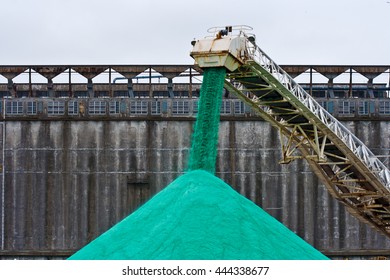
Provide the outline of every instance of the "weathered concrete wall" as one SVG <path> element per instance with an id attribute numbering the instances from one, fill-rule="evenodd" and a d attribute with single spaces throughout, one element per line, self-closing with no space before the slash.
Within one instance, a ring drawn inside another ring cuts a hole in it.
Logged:
<path id="1" fill-rule="evenodd" d="M 4 217 L 2 249 L 12 251 L 69 251 L 76 250 L 126 216 L 151 196 L 163 188 L 185 170 L 191 139 L 193 120 L 141 120 L 135 121 L 8 121 L 5 128 L 4 159 L 4 204 L 0 205 Z M 390 240 L 361 223 L 347 212 L 341 204 L 331 197 L 302 159 L 287 165 L 279 165 L 281 155 L 278 132 L 264 121 L 221 121 L 217 175 L 241 193 L 255 202 L 317 248 L 327 252 L 342 250 L 367 249 L 390 249 Z M 383 121 L 351 121 L 343 123 L 348 127 L 377 154 L 390 155 L 390 123 Z"/>

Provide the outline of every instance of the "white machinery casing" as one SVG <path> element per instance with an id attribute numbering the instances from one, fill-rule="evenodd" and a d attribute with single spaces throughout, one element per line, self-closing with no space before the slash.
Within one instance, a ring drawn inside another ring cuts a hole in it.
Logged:
<path id="1" fill-rule="evenodd" d="M 248 57 L 246 49 L 247 39 L 242 36 L 226 36 L 219 38 L 218 37 L 212 38 L 206 38 L 198 40 L 195 42 L 191 55 L 200 68 L 215 67 L 224 67 L 232 72 L 242 65 Z"/>

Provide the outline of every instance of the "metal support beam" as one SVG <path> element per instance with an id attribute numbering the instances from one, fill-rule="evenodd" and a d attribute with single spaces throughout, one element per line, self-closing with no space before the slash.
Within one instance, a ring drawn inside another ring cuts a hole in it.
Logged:
<path id="1" fill-rule="evenodd" d="M 378 214 L 388 213 L 390 206 L 390 171 L 369 150 L 366 146 L 325 110 L 307 93 L 296 83 L 287 74 L 256 46 L 254 46 L 255 50 L 252 60 L 248 60 L 236 71 L 227 74 L 226 88 L 255 109 L 264 120 L 268 121 L 279 130 L 283 158 L 280 163 L 288 163 L 293 160 L 302 158 L 306 159 L 313 170 L 323 181 L 331 194 L 345 205 L 349 211 L 363 221 L 368 223 L 390 237 L 390 227 L 383 217 Z M 352 95 L 352 68 L 350 68 L 350 82 L 349 95 Z M 310 80 L 310 91 L 312 88 L 312 80 Z M 310 77 L 312 72 L 310 68 Z"/>

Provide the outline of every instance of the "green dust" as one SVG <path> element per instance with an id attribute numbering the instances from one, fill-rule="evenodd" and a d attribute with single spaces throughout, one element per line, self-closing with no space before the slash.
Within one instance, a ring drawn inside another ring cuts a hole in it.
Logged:
<path id="1" fill-rule="evenodd" d="M 205 68 L 204 71 L 203 81 L 201 86 L 197 120 L 196 121 L 192 138 L 192 143 L 188 167 L 188 171 L 201 169 L 209 172 L 213 174 L 215 173 L 215 166 L 217 154 L 218 132 L 220 117 L 220 110 L 222 99 L 222 94 L 226 71 L 225 67 L 216 67 L 212 68 Z"/>

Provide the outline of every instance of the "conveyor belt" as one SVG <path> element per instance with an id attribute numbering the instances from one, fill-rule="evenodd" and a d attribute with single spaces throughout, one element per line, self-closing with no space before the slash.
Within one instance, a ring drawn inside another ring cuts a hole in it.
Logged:
<path id="1" fill-rule="evenodd" d="M 332 195 L 346 205 L 349 211 L 358 218 L 390 236 L 390 172 L 382 162 L 354 135 L 344 126 L 324 109 L 285 72 L 254 44 L 248 42 L 249 47 L 248 52 L 251 58 L 235 71 L 227 75 L 225 87 L 253 108 L 265 120 L 269 122 L 280 131 L 283 156 L 281 163 L 288 163 L 298 158 L 303 158 L 307 160 L 314 171 L 323 181 Z M 300 150 L 300 156 L 295 152 Z"/>
<path id="2" fill-rule="evenodd" d="M 225 88 L 248 104 L 265 120 L 279 130 L 281 138 L 282 156 L 281 163 L 287 163 L 300 158 L 306 159 L 314 172 L 325 184 L 329 192 L 337 199 L 343 203 L 352 214 L 390 237 L 390 172 L 386 167 L 364 144 L 343 125 L 323 108 L 298 84 L 280 67 L 256 45 L 254 36 L 246 32 L 252 28 L 246 26 L 228 26 L 224 29 L 212 28 L 208 31 L 214 32 L 214 36 L 192 42 L 194 47 L 191 55 L 201 68 L 212 67 L 224 67 L 228 69 L 225 82 Z M 232 34 L 238 30 L 238 35 Z"/>

